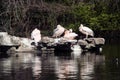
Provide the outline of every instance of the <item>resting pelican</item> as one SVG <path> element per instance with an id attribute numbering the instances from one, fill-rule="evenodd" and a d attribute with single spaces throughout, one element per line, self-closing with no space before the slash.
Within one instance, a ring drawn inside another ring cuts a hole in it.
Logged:
<path id="1" fill-rule="evenodd" d="M 31 35 L 31 39 L 33 39 L 35 43 L 35 45 L 38 45 L 38 42 L 41 41 L 41 36 L 40 29 L 39 31 L 36 27 L 32 32 Z"/>
<path id="2" fill-rule="evenodd" d="M 72 40 L 77 36 L 79 35 L 75 33 L 70 30 L 66 30 L 65 33 L 65 35 L 63 37 L 67 39 Z"/>
<path id="3" fill-rule="evenodd" d="M 60 25 L 59 26 L 58 24 L 56 29 L 54 29 L 52 38 L 53 37 L 59 37 L 64 33 L 65 29 L 65 28 Z"/>
<path id="4" fill-rule="evenodd" d="M 79 28 L 79 31 L 87 36 L 86 37 L 87 39 L 89 35 L 90 36 L 94 37 L 94 32 L 89 28 L 82 25 L 84 24 L 81 24 Z"/>

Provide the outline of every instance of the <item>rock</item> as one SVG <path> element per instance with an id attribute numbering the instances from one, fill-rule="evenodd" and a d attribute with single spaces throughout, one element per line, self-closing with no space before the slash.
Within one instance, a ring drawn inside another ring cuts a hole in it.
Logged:
<path id="1" fill-rule="evenodd" d="M 29 51 L 33 50 L 35 46 L 33 46 L 31 45 L 32 41 L 31 39 L 25 38 L 19 38 L 20 47 L 16 50 L 19 51 Z"/>
<path id="2" fill-rule="evenodd" d="M 12 36 L 11 37 L 11 42 L 15 44 L 19 44 L 20 46 L 21 42 L 20 37 Z"/>
<path id="3" fill-rule="evenodd" d="M 15 53 L 16 52 L 16 48 L 15 47 L 11 47 L 7 52 L 8 53 Z"/>
<path id="4" fill-rule="evenodd" d="M 88 42 L 84 40 L 78 40 L 78 44 L 81 46 L 85 46 L 88 45 Z"/>
<path id="5" fill-rule="evenodd" d="M 87 45 L 86 46 L 85 48 L 87 49 L 90 49 L 96 46 L 94 45 L 96 44 L 91 44 L 91 43 Z"/>
<path id="6" fill-rule="evenodd" d="M 54 39 L 49 37 L 43 37 L 42 40 L 42 42 L 47 43 L 53 43 L 54 41 Z"/>
<path id="7" fill-rule="evenodd" d="M 98 45 L 104 45 L 105 43 L 105 39 L 103 38 L 87 38 L 86 41 L 93 44 Z"/>
<path id="8" fill-rule="evenodd" d="M 7 34 L 9 33 L 4 32 L 0 32 L 0 45 L 12 45 L 13 43 L 12 44 L 11 39 L 10 35 Z"/>
<path id="9" fill-rule="evenodd" d="M 96 45 L 104 45 L 105 43 L 105 39 L 103 38 L 94 38 L 94 41 Z"/>
<path id="10" fill-rule="evenodd" d="M 18 37 L 9 35 L 7 32 L 0 32 L 0 51 L 12 52 L 19 51 L 17 52 L 22 51 L 32 51 L 36 48 L 41 49 L 39 50 L 44 50 L 48 49 L 50 51 L 49 49 L 53 49 L 54 48 L 56 50 L 70 50 L 71 48 L 71 46 L 73 46 L 77 44 L 78 45 L 83 49 L 86 49 L 97 48 L 95 47 L 99 48 L 103 45 L 105 44 L 105 39 L 103 38 L 89 38 L 82 40 L 70 40 L 62 37 L 60 38 L 54 38 L 46 37 L 42 37 L 42 39 L 38 44 L 38 46 L 32 46 L 31 43 L 34 42 L 34 41 L 28 38 Z M 16 47 L 17 47 L 19 46 L 19 47 L 17 50 Z M 9 51 L 6 51 L 7 50 Z"/>
<path id="11" fill-rule="evenodd" d="M 67 40 L 67 42 L 70 42 L 72 44 L 76 44 L 77 42 L 77 40 Z"/>
<path id="12" fill-rule="evenodd" d="M 16 49 L 16 51 L 31 50 L 33 49 L 33 46 L 31 45 L 32 40 L 27 38 L 21 38 L 21 37 L 12 36 L 8 34 L 7 32 L 0 32 L 0 46 L 4 46 L 4 49 L 5 47 L 8 48 L 7 46 L 9 46 L 10 50 L 9 49 L 5 49 L 5 50 L 9 50 L 8 52 L 13 52 L 14 50 L 11 50 L 11 47 L 14 47 L 14 46 L 19 46 L 19 48 L 18 49 Z M 6 52 L 7 52 L 7 51 Z"/>

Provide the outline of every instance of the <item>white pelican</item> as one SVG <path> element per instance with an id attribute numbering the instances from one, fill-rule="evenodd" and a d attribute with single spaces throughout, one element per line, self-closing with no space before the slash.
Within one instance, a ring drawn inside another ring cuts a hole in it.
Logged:
<path id="1" fill-rule="evenodd" d="M 66 30 L 65 33 L 65 35 L 63 37 L 69 40 L 72 40 L 77 36 L 79 35 L 75 33 L 70 30 Z"/>
<path id="2" fill-rule="evenodd" d="M 31 35 L 31 39 L 33 39 L 35 43 L 35 45 L 38 45 L 38 42 L 41 41 L 41 36 L 40 29 L 39 31 L 36 27 L 32 32 Z"/>
<path id="3" fill-rule="evenodd" d="M 56 29 L 54 29 L 52 38 L 53 37 L 59 37 L 64 33 L 65 29 L 65 28 L 60 25 L 59 26 L 58 24 Z"/>
<path id="4" fill-rule="evenodd" d="M 86 37 L 87 39 L 89 35 L 90 36 L 94 37 L 94 32 L 89 28 L 82 25 L 84 24 L 81 24 L 79 28 L 79 31 L 87 36 Z"/>

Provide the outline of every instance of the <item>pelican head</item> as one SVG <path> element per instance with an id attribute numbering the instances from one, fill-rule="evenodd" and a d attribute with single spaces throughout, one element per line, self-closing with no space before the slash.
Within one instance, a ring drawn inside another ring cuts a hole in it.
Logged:
<path id="1" fill-rule="evenodd" d="M 59 24 L 58 23 L 57 28 L 60 28 L 63 27 Z"/>
<path id="2" fill-rule="evenodd" d="M 84 27 L 82 23 L 79 28 L 80 28 Z"/>
<path id="3" fill-rule="evenodd" d="M 74 31 L 71 29 L 69 29 L 69 32 L 72 33 Z"/>

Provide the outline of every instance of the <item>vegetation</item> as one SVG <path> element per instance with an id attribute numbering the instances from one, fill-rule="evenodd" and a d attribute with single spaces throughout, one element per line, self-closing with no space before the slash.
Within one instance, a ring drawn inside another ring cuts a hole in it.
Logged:
<path id="1" fill-rule="evenodd" d="M 85 26 L 88 26 L 94 30 L 120 30 L 120 7 L 120 0 L 1 0 L 0 3 L 0 31 L 6 31 L 10 34 L 20 36 L 25 36 L 29 37 L 32 30 L 36 27 L 40 29 L 44 35 L 51 35 L 53 30 L 56 26 L 57 24 L 61 24 L 63 26 L 67 28 L 71 28 L 75 31 L 78 31 L 78 28 L 82 22 Z"/>

